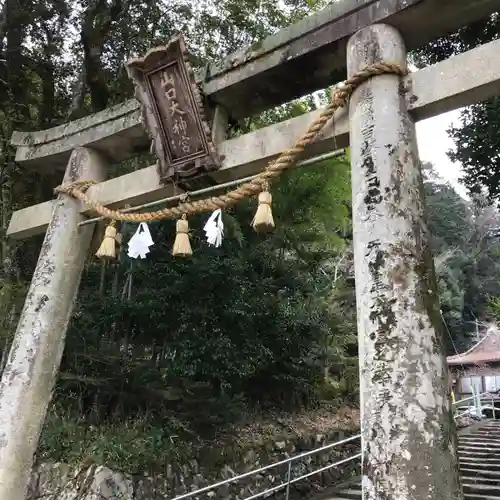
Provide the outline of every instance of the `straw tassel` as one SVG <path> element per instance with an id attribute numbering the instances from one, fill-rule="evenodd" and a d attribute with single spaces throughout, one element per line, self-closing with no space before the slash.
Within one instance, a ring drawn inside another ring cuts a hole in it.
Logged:
<path id="1" fill-rule="evenodd" d="M 104 238 L 99 248 L 96 253 L 96 257 L 104 259 L 112 259 L 116 258 L 116 248 L 121 240 L 121 236 L 117 232 L 116 225 L 116 221 L 112 221 L 106 228 Z"/>
<path id="2" fill-rule="evenodd" d="M 271 206 L 272 200 L 272 196 L 269 190 L 268 186 L 264 186 L 262 191 L 258 197 L 258 207 L 252 223 L 254 230 L 258 232 L 267 232 L 272 231 L 275 227 L 272 212 Z"/>
<path id="3" fill-rule="evenodd" d="M 181 219 L 177 220 L 176 225 L 176 236 L 172 252 L 172 255 L 175 256 L 187 257 L 192 255 L 192 250 L 189 239 L 189 225 L 185 214 Z"/>

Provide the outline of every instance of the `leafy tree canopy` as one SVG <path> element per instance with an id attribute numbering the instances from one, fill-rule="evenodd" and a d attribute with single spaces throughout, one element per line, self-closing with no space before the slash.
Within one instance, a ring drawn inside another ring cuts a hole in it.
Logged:
<path id="1" fill-rule="evenodd" d="M 483 192 L 487 193 L 492 200 L 500 201 L 500 156 L 499 152 L 500 112 L 500 100 L 496 97 L 468 107 L 461 111 L 459 125 L 451 127 L 449 131 L 455 145 L 454 150 L 449 152 L 449 157 L 463 167 L 464 173 L 462 181 L 470 193 L 477 194 Z M 420 65 L 433 64 L 498 38 L 500 33 L 500 16 L 496 13 L 486 19 L 466 26 L 450 36 L 443 37 L 417 51 L 413 55 L 416 63 Z"/>

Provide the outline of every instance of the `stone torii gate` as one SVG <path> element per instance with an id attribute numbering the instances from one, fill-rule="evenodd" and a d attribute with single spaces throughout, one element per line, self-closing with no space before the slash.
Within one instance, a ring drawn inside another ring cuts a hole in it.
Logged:
<path id="1" fill-rule="evenodd" d="M 461 500 L 454 434 L 439 320 L 439 308 L 424 212 L 424 201 L 414 122 L 500 94 L 500 40 L 403 77 L 387 74 L 373 77 L 353 92 L 348 111 L 342 108 L 334 117 L 335 127 L 327 125 L 302 156 L 308 158 L 351 144 L 355 270 L 360 355 L 363 450 L 363 498 L 371 500 Z M 337 82 L 376 62 L 391 62 L 405 67 L 407 51 L 500 9 L 500 0 L 343 0 L 263 41 L 258 47 L 248 48 L 209 68 L 200 86 L 215 108 L 211 134 L 222 162 L 221 167 L 187 183 L 187 188 L 223 183 L 261 172 L 266 163 L 289 147 L 319 112 L 314 112 L 226 141 L 227 116 L 240 119 Z M 78 225 L 94 214 L 82 202 L 61 194 L 57 199 L 14 212 L 8 231 L 10 238 L 19 239 L 46 232 L 40 255 L 0 385 L 0 500 L 24 500 L 33 458 L 58 371 L 67 327 L 95 224 Z M 87 190 L 90 197 L 108 207 L 119 208 L 151 202 L 175 194 L 172 187 L 161 182 L 156 165 L 106 181 L 106 164 L 120 162 L 147 148 L 150 141 L 142 125 L 138 101 L 132 100 L 99 113 L 46 131 L 13 134 L 12 145 L 17 148 L 16 161 L 26 167 L 64 170 L 64 181 L 93 180 L 100 182 Z"/>

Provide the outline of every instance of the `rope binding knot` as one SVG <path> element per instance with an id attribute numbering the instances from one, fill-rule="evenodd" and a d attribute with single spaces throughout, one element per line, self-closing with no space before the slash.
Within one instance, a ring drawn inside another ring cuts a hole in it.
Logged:
<path id="1" fill-rule="evenodd" d="M 62 184 L 58 186 L 53 190 L 56 195 L 61 193 L 71 195 L 78 198 L 78 192 L 84 193 L 93 185 L 99 184 L 98 182 L 93 180 L 80 180 L 78 181 L 74 181 L 70 183 Z"/>

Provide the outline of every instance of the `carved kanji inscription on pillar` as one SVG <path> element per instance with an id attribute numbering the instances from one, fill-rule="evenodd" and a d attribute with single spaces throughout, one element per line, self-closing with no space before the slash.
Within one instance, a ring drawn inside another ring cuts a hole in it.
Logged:
<path id="1" fill-rule="evenodd" d="M 126 65 L 128 73 L 135 86 L 135 95 L 141 104 L 144 124 L 152 140 L 152 151 L 158 158 L 160 176 L 163 182 L 173 178 L 189 178 L 220 167 L 220 161 L 210 135 L 210 129 L 206 121 L 201 94 L 196 83 L 194 75 L 189 63 L 187 51 L 182 36 L 176 36 L 165 46 L 154 48 L 143 57 L 130 60 Z"/>

